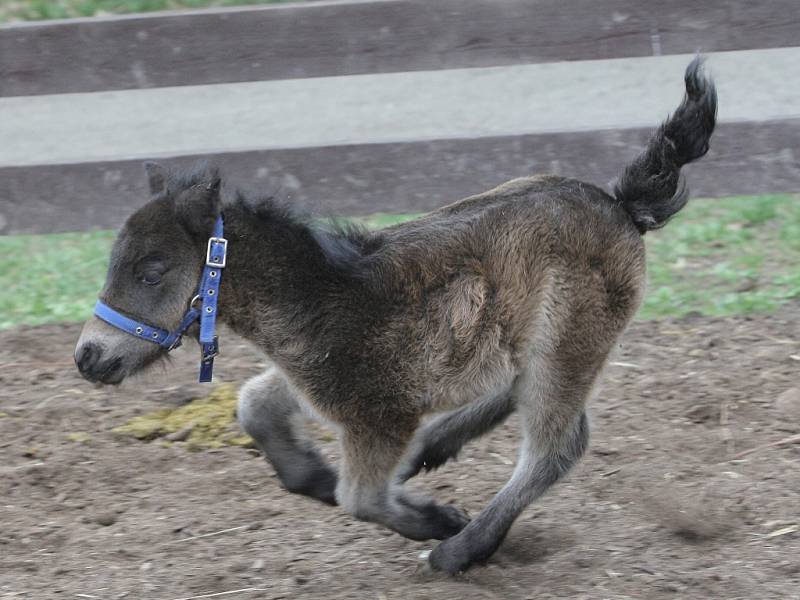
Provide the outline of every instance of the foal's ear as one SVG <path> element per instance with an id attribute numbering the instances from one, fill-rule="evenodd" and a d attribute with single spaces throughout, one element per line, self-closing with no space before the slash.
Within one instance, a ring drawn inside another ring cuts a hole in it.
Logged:
<path id="1" fill-rule="evenodd" d="M 161 193 L 166 190 L 167 181 L 169 177 L 169 172 L 167 168 L 155 162 L 148 161 L 144 163 L 144 167 L 148 180 L 149 190 L 151 195 L 155 195 Z"/>
<path id="2" fill-rule="evenodd" d="M 175 213 L 178 219 L 186 228 L 192 234 L 203 237 L 212 235 L 214 225 L 220 213 L 221 207 L 221 198 L 220 193 L 221 179 L 217 169 L 207 169 L 195 184 L 179 193 L 175 199 Z"/>

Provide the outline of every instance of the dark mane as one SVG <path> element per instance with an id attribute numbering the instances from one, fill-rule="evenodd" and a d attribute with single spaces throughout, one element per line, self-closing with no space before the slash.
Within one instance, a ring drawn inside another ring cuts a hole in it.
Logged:
<path id="1" fill-rule="evenodd" d="M 382 235 L 371 232 L 364 226 L 345 219 L 329 217 L 325 218 L 315 214 L 287 198 L 274 194 L 255 194 L 236 189 L 227 205 L 242 209 L 254 223 L 260 222 L 274 227 L 276 223 L 293 239 L 312 243 L 324 259 L 327 265 L 338 272 L 359 278 L 365 277 L 367 270 L 367 257 L 382 245 Z"/>
<path id="2" fill-rule="evenodd" d="M 345 219 L 316 215 L 298 203 L 276 193 L 269 194 L 246 191 L 234 187 L 232 192 L 224 203 L 223 210 L 240 209 L 249 222 L 273 226 L 278 225 L 289 239 L 299 242 L 311 242 L 330 268 L 340 273 L 359 278 L 365 277 L 367 270 L 366 258 L 382 245 L 382 236 L 378 233 L 371 232 L 364 226 Z M 163 195 L 174 196 L 194 186 L 202 184 L 219 177 L 218 167 L 200 161 L 189 168 L 170 173 Z"/>

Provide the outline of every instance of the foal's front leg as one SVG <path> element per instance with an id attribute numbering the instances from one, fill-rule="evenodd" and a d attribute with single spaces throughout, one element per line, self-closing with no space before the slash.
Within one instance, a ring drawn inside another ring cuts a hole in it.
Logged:
<path id="1" fill-rule="evenodd" d="M 413 427 L 406 433 L 400 434 L 365 428 L 345 429 L 342 435 L 342 462 L 336 496 L 339 503 L 344 509 L 357 518 L 382 524 L 406 537 L 416 540 L 444 539 L 455 535 L 465 527 L 470 519 L 454 506 L 438 504 L 431 499 L 412 495 L 396 482 L 394 473 L 413 433 Z"/>
<path id="2" fill-rule="evenodd" d="M 336 473 L 326 462 L 304 429 L 304 416 L 300 405 L 301 401 L 281 373 L 274 367 L 247 382 L 240 391 L 237 415 L 242 428 L 251 436 L 273 466 L 282 484 L 288 491 L 309 496 L 332 505 L 336 504 L 334 493 L 337 480 Z"/>

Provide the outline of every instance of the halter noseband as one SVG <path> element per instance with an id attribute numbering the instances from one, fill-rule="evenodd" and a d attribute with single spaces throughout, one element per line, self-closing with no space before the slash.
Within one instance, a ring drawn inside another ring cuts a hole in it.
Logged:
<path id="1" fill-rule="evenodd" d="M 197 295 L 190 301 L 189 306 L 177 329 L 172 332 L 137 321 L 122 314 L 100 300 L 96 304 L 94 314 L 107 323 L 138 338 L 158 344 L 169 352 L 181 345 L 182 337 L 189 326 L 199 319 L 200 323 L 200 333 L 199 338 L 202 348 L 199 382 L 211 382 L 214 358 L 219 353 L 218 338 L 215 334 L 215 326 L 217 306 L 222 270 L 226 265 L 227 241 L 223 236 L 223 220 L 220 214 L 215 224 L 213 234 L 208 241 L 205 264 Z M 196 308 L 198 300 L 202 306 Z"/>

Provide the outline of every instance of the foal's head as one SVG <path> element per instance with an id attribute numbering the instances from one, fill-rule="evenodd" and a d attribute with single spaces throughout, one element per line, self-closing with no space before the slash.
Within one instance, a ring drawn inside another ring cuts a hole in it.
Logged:
<path id="1" fill-rule="evenodd" d="M 129 218 L 121 230 L 113 246 L 106 282 L 100 294 L 100 300 L 120 313 L 136 321 L 171 331 L 177 328 L 196 291 L 205 259 L 205 247 L 220 210 L 220 179 L 215 170 L 202 168 L 189 175 L 177 177 L 155 163 L 146 163 L 146 167 L 152 199 Z M 118 384 L 127 376 L 144 368 L 166 354 L 166 348 L 126 333 L 93 316 L 85 324 L 75 351 L 75 361 L 82 375 L 88 380 L 108 384 Z"/>

